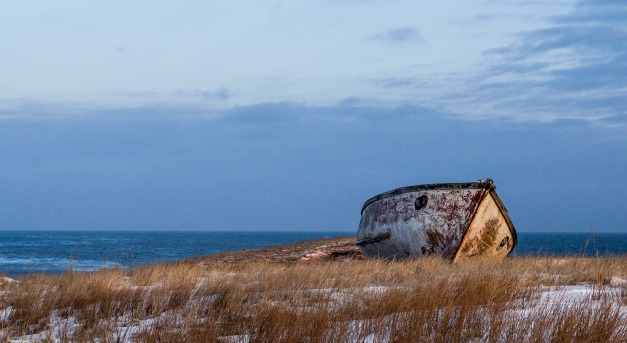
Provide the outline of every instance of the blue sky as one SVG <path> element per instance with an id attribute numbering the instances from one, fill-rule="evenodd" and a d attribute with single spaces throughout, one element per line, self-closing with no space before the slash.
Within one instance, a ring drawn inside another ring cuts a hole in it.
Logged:
<path id="1" fill-rule="evenodd" d="M 0 229 L 103 230 L 333 230 L 356 231 L 363 202 L 371 196 L 401 186 L 424 183 L 469 181 L 491 177 L 519 231 L 627 232 L 627 54 L 627 5 L 622 1 L 358 1 L 338 1 L 251 1 L 227 2 L 105 1 L 4 1 L 0 19 Z"/>

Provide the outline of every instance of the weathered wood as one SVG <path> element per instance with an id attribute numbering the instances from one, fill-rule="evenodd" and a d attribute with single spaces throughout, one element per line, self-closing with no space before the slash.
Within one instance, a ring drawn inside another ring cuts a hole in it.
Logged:
<path id="1" fill-rule="evenodd" d="M 357 237 L 357 244 L 365 257 L 405 258 L 437 255 L 455 262 L 469 258 L 480 257 L 502 259 L 516 246 L 516 232 L 507 212 L 496 192 L 492 180 L 471 183 L 457 183 L 422 185 L 404 187 L 380 194 L 366 201 L 362 209 L 362 215 Z"/>

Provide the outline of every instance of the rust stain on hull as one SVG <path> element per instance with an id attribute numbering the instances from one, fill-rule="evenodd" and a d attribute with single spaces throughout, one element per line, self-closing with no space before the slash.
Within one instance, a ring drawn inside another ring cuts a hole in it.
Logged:
<path id="1" fill-rule="evenodd" d="M 421 185 L 405 187 L 378 195 L 366 201 L 362 209 L 362 215 L 357 237 L 357 244 L 365 257 L 375 257 L 398 258 L 419 257 L 434 254 L 453 261 L 482 257 L 500 259 L 509 254 L 516 244 L 516 233 L 505 208 L 496 193 L 492 180 L 483 182 Z"/>

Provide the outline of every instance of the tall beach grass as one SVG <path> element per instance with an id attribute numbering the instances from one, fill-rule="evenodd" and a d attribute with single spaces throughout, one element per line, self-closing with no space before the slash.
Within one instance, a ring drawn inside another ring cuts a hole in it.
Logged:
<path id="1" fill-rule="evenodd" d="M 69 272 L 58 276 L 31 275 L 18 278 L 16 283 L 7 278 L 0 282 L 0 340 L 22 339 L 79 342 L 382 342 L 626 342 L 627 336 L 627 257 L 599 258 L 528 258 L 514 257 L 499 262 L 481 261 L 453 264 L 434 258 L 404 261 L 358 260 L 347 262 L 272 263 L 266 262 L 216 263 L 205 265 L 179 263 L 137 267 L 131 270 L 111 269 L 91 273 Z M 566 292 L 573 287 L 581 287 L 578 292 Z"/>

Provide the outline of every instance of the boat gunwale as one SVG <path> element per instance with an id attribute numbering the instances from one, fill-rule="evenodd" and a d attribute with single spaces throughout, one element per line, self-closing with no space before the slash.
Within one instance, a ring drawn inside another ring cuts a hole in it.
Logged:
<path id="1" fill-rule="evenodd" d="M 459 183 L 448 183 L 426 184 L 415 185 L 402 187 L 379 194 L 367 200 L 362 207 L 361 212 L 362 216 L 365 209 L 371 204 L 380 200 L 406 193 L 429 190 L 463 189 L 485 189 L 487 190 L 493 187 L 491 180 L 483 181 Z"/>

